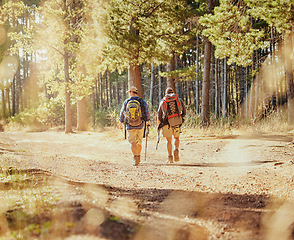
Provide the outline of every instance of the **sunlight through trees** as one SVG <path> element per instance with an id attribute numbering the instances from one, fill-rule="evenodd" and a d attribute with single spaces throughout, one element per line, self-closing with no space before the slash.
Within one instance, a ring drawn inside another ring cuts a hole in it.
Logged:
<path id="1" fill-rule="evenodd" d="M 18 122 L 23 125 L 37 123 L 45 128 L 63 124 L 66 132 L 72 132 L 73 128 L 83 131 L 96 127 L 117 112 L 126 96 L 126 89 L 131 85 L 137 86 L 140 96 L 149 100 L 150 104 L 156 108 L 166 87 L 172 86 L 197 117 L 193 120 L 195 125 L 209 126 L 211 121 L 230 121 L 243 119 L 245 122 L 254 123 L 277 111 L 287 111 L 287 123 L 292 123 L 294 116 L 294 96 L 292 48 L 293 3 L 280 0 L 262 1 L 245 0 L 235 1 L 226 0 L 214 1 L 154 0 L 150 1 L 90 0 L 51 0 L 7 1 L 0 2 L 0 53 L 1 119 L 6 122 Z"/>

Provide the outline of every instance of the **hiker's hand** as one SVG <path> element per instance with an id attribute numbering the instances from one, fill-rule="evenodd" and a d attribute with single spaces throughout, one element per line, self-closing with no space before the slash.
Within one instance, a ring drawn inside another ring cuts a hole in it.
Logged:
<path id="1" fill-rule="evenodd" d="M 146 124 L 147 126 L 151 126 L 151 122 L 149 121 L 147 121 Z"/>
<path id="2" fill-rule="evenodd" d="M 120 122 L 120 129 L 123 129 L 123 124 L 124 123 Z"/>
<path id="3" fill-rule="evenodd" d="M 162 127 L 163 123 L 162 125 L 161 121 L 158 120 L 157 130 L 159 131 Z"/>

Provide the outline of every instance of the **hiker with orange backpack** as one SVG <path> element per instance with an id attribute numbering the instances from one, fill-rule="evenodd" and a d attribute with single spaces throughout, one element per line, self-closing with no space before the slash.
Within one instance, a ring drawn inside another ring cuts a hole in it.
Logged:
<path id="1" fill-rule="evenodd" d="M 181 131 L 181 126 L 184 120 L 186 113 L 186 108 L 183 100 L 179 98 L 172 88 L 168 87 L 165 92 L 165 97 L 161 100 L 158 111 L 158 130 L 162 130 L 163 137 L 165 137 L 167 141 L 168 161 L 166 162 L 171 163 L 179 161 L 179 151 L 180 139 L 179 139 Z M 173 151 L 172 137 L 174 137 L 174 149 Z"/>
<path id="2" fill-rule="evenodd" d="M 150 115 L 147 104 L 143 99 L 138 96 L 138 90 L 135 86 L 131 86 L 128 92 L 131 97 L 125 100 L 121 109 L 119 121 L 120 121 L 120 128 L 123 129 L 123 124 L 125 124 L 125 130 L 127 134 L 127 138 L 131 146 L 131 150 L 133 154 L 134 165 L 137 166 L 140 162 L 140 156 L 142 147 L 142 143 L 144 132 L 150 125 Z M 126 138 L 126 133 L 125 136 Z"/>

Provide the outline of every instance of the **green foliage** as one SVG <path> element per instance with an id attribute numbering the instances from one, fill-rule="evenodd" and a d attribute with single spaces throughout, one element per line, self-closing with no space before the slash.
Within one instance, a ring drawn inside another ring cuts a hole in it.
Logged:
<path id="1" fill-rule="evenodd" d="M 208 37 L 215 46 L 215 57 L 220 58 L 228 58 L 229 65 L 235 62 L 239 65 L 248 66 L 251 62 L 252 53 L 259 49 L 264 49 L 268 48 L 269 31 L 272 26 L 281 34 L 288 31 L 293 23 L 293 1 L 275 0 L 244 0 L 240 1 L 220 0 L 212 14 L 207 14 L 207 1 L 175 0 L 166 1 L 160 0 L 145 1 L 141 0 L 129 1 L 114 0 L 106 1 L 98 1 L 82 0 L 77 2 L 69 1 L 53 0 L 43 1 L 41 5 L 39 0 L 25 1 L 2 1 L 0 7 L 0 25 L 7 35 L 4 43 L 0 44 L 0 61 L 5 63 L 4 56 L 15 54 L 18 55 L 20 71 L 16 82 L 27 98 L 23 83 L 34 75 L 36 66 L 39 78 L 47 92 L 48 101 L 43 98 L 40 106 L 29 109 L 9 119 L 9 121 L 29 125 L 35 124 L 43 126 L 64 124 L 64 99 L 55 96 L 64 93 L 65 85 L 64 58 L 68 53 L 69 65 L 69 87 L 72 97 L 79 98 L 92 93 L 99 73 L 110 72 L 109 77 L 111 83 L 116 84 L 127 81 L 127 68 L 129 61 L 136 60 L 143 65 L 166 63 L 172 50 L 179 58 L 188 47 L 193 64 L 195 39 L 196 32 L 202 45 L 203 35 Z M 202 71 L 196 76 L 194 65 L 171 72 L 161 73 L 162 77 L 173 77 L 180 80 L 193 80 L 201 78 Z M 93 114 L 95 125 L 106 126 L 112 119 L 111 115 L 113 110 L 99 110 Z M 150 72 L 143 69 L 143 84 L 149 85 Z M 255 70 L 249 71 L 248 79 L 254 76 Z M 10 85 L 16 71 L 14 70 L 9 81 Z M 1 88 L 8 87 L 0 79 Z M 22 99 L 25 109 L 26 103 L 31 99 Z M 18 65 L 10 63 L 2 66 L 7 69 L 9 65 Z M 115 108 L 115 101 L 113 100 L 111 106 Z M 31 60 L 33 67 L 29 66 Z M 138 59 L 133 56 L 138 54 Z M 147 89 L 145 96 L 149 93 Z"/>
<path id="2" fill-rule="evenodd" d="M 84 0 L 76 2 L 69 2 L 65 5 L 63 1 L 55 0 L 45 1 L 41 8 L 39 8 L 40 19 L 36 24 L 36 29 L 34 45 L 36 49 L 43 50 L 39 53 L 44 54 L 45 60 L 41 70 L 44 77 L 45 83 L 53 87 L 52 90 L 60 92 L 61 88 L 63 92 L 64 86 L 61 85 L 65 80 L 65 59 L 69 59 L 69 72 L 70 84 L 68 84 L 69 90 L 78 96 L 84 96 L 92 93 L 92 86 L 98 73 L 106 70 L 107 66 L 103 64 L 103 51 L 106 40 L 104 32 L 105 20 L 106 22 L 104 1 L 92 1 Z"/>
<path id="3" fill-rule="evenodd" d="M 242 0 L 237 6 L 230 0 L 220 0 L 220 6 L 214 8 L 214 15 L 206 15 L 200 18 L 200 23 L 207 27 L 203 31 L 203 35 L 207 36 L 209 39 L 216 47 L 215 56 L 220 59 L 228 57 L 228 64 L 237 63 L 237 65 L 246 66 L 250 65 L 252 61 L 251 56 L 254 51 L 259 49 L 263 49 L 269 46 L 269 42 L 265 41 L 264 42 L 265 32 L 262 28 L 254 29 L 252 26 L 252 13 Z"/>
<path id="4" fill-rule="evenodd" d="M 18 114 L 9 118 L 8 121 L 10 123 L 18 123 L 24 126 L 27 125 L 38 125 L 41 123 L 38 120 L 37 114 L 34 109 L 26 109 Z"/>
<path id="5" fill-rule="evenodd" d="M 190 80 L 190 81 L 195 79 L 196 73 L 196 65 L 193 65 L 188 67 L 179 69 L 174 71 L 162 72 L 160 72 L 160 75 L 163 77 L 172 77 L 176 79 L 185 80 Z"/>
<path id="6" fill-rule="evenodd" d="M 60 95 L 59 97 L 53 98 L 52 98 L 47 102 L 43 104 L 39 105 L 39 106 L 36 111 L 38 112 L 39 120 L 42 124 L 43 125 L 51 125 L 55 126 L 62 125 L 64 122 L 64 114 L 65 116 L 64 109 L 64 100 Z"/>
<path id="7" fill-rule="evenodd" d="M 118 72 L 120 71 L 115 71 L 111 73 L 110 73 L 109 77 L 109 81 L 116 84 L 121 83 L 127 82 L 127 77 L 128 79 L 127 72 L 128 71 Z"/>
<path id="8" fill-rule="evenodd" d="M 27 109 L 14 116 L 13 116 L 8 119 L 9 123 L 16 123 L 20 124 L 24 126 L 44 126 L 42 127 L 56 126 L 64 124 L 64 100 L 60 97 L 56 97 L 58 98 L 53 98 L 48 101 L 41 104 L 38 107 L 30 109 Z"/>
<path id="9" fill-rule="evenodd" d="M 108 126 L 115 126 L 116 124 L 116 118 L 118 115 L 117 111 L 116 109 L 106 108 L 108 109 L 103 109 L 95 110 L 93 116 L 93 128 L 102 127 L 102 128 Z"/>
<path id="10" fill-rule="evenodd" d="M 248 11 L 254 18 L 259 19 L 265 20 L 268 24 L 269 26 L 273 26 L 276 27 L 276 28 L 279 33 L 284 33 L 282 32 L 287 31 L 289 32 L 293 23 L 293 8 L 292 10 L 293 1 L 275 0 L 257 0 L 259 1 L 251 0 L 244 0 L 244 1 L 248 6 L 250 8 Z"/>
<path id="11" fill-rule="evenodd" d="M 138 0 L 130 2 L 126 1 L 111 0 L 109 4 L 109 33 L 108 31 L 109 42 L 107 52 L 108 61 L 113 69 L 123 69 L 127 67 L 128 62 L 134 60 L 134 56 L 138 53 L 138 64 L 149 62 L 166 62 L 172 49 L 175 53 L 182 52 L 185 46 L 184 42 L 186 43 L 190 37 L 188 31 L 184 31 L 184 23 L 190 13 L 185 1 L 178 0 L 166 1 L 158 0 L 146 1 Z"/>

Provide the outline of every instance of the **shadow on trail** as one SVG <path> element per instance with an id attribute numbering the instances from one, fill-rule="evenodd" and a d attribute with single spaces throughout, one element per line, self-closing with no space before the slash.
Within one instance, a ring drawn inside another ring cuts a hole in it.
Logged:
<path id="1" fill-rule="evenodd" d="M 28 182 L 16 181 L 10 190 L 18 188 L 20 196 L 24 191 L 28 191 L 29 187 L 34 188 L 41 185 L 50 188 L 52 196 L 60 196 L 54 207 L 41 209 L 34 216 L 30 215 L 33 209 L 29 209 L 29 213 L 25 213 L 25 208 L 18 203 L 10 206 L 4 214 L 8 228 L 12 231 L 21 229 L 25 230 L 28 226 L 35 225 L 43 226 L 45 222 L 51 222 L 51 230 L 39 231 L 39 237 L 69 236 L 75 234 L 86 235 L 91 234 L 108 239 L 125 240 L 129 239 L 140 240 L 148 240 L 155 239 L 159 240 L 174 239 L 210 239 L 214 237 L 222 239 L 265 239 L 268 229 L 273 229 L 271 219 L 283 203 L 265 195 L 251 194 L 213 193 L 194 191 L 149 188 L 135 189 L 125 189 L 108 185 L 70 181 L 38 169 L 16 170 L 10 169 L 9 175 L 24 174 L 32 185 L 28 185 Z M 289 235 L 293 232 L 293 218 L 288 227 Z M 61 227 L 67 222 L 72 222 L 71 227 Z M 8 190 L 0 184 L 1 192 Z M 1 235 L 6 228 L 0 228 Z M 204 167 L 200 163 L 192 166 L 199 166 Z M 215 165 L 206 164 L 209 168 Z M 25 184 L 26 188 L 20 187 Z"/>
<path id="2" fill-rule="evenodd" d="M 278 163 L 278 161 L 272 160 L 274 161 L 269 161 L 261 161 L 243 162 L 232 162 L 214 163 L 201 163 L 191 164 L 173 163 L 160 164 L 152 163 L 142 163 L 139 165 L 146 166 L 160 166 L 181 167 L 209 167 L 213 168 L 215 167 L 219 168 L 228 167 L 241 167 L 260 165 L 270 163 Z"/>
<path id="3" fill-rule="evenodd" d="M 254 139 L 268 141 L 273 141 L 288 142 L 292 142 L 294 137 L 294 134 L 288 133 L 290 134 L 277 134 L 273 135 L 269 134 L 257 134 L 245 135 L 241 135 L 237 138 L 240 139 Z"/>

